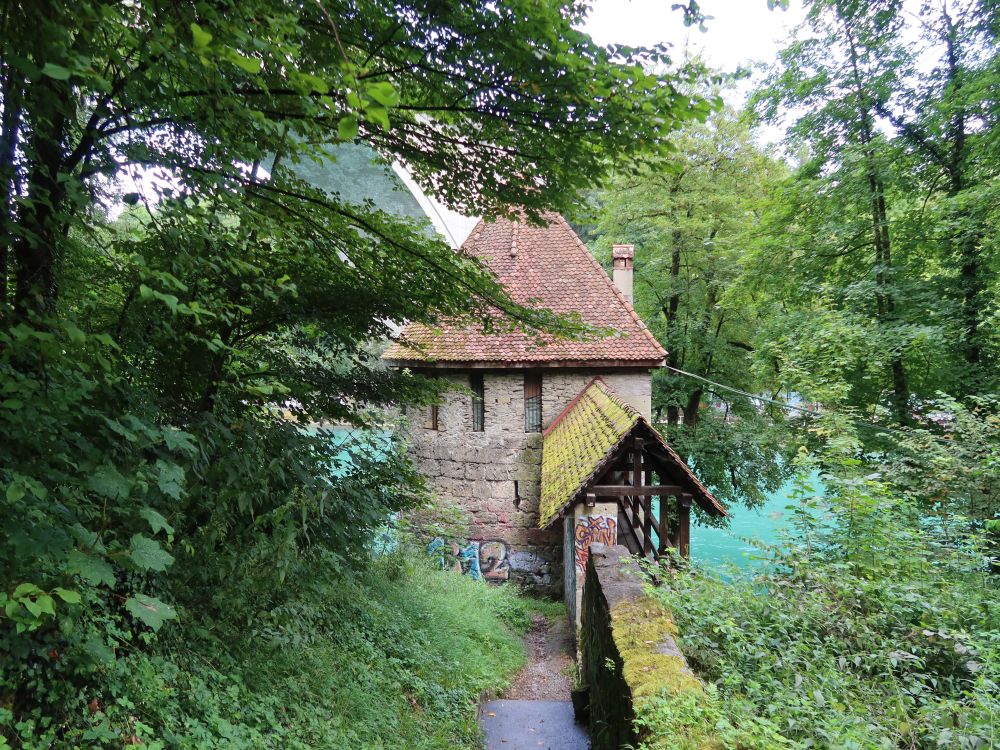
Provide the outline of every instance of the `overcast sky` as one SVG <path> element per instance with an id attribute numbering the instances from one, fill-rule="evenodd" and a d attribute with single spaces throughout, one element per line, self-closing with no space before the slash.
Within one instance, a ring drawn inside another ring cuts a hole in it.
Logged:
<path id="1" fill-rule="evenodd" d="M 701 0 L 701 11 L 712 18 L 706 22 L 707 31 L 701 32 L 697 27 L 687 28 L 682 23 L 682 13 L 671 9 L 677 0 L 592 0 L 592 10 L 582 28 L 600 44 L 619 43 L 637 46 L 649 46 L 660 43 L 672 44 L 674 57 L 681 58 L 686 48 L 693 54 L 701 52 L 711 66 L 729 71 L 753 61 L 771 62 L 787 40 L 792 29 L 802 20 L 804 13 L 799 0 L 791 0 L 789 11 L 768 10 L 767 0 Z"/>

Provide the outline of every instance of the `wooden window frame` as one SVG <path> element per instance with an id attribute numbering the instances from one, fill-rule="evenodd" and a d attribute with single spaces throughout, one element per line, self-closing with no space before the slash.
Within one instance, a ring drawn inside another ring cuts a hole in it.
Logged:
<path id="1" fill-rule="evenodd" d="M 469 377 L 469 386 L 472 391 L 471 406 L 471 420 L 473 432 L 485 432 L 485 390 L 484 375 L 481 373 L 472 373 Z"/>
<path id="2" fill-rule="evenodd" d="M 534 433 L 542 431 L 542 422 L 543 418 L 542 407 L 543 378 L 541 372 L 525 372 L 524 377 L 524 433 Z"/>
<path id="3" fill-rule="evenodd" d="M 440 426 L 439 423 L 439 406 L 436 404 L 431 404 L 428 408 L 424 427 L 431 430 L 438 431 Z"/>

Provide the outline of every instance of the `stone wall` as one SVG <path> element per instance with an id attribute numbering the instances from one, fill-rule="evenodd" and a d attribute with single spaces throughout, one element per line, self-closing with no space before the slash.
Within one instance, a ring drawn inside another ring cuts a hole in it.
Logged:
<path id="1" fill-rule="evenodd" d="M 563 532 L 558 523 L 548 530 L 538 529 L 542 434 L 524 432 L 523 370 L 484 372 L 485 431 L 472 432 L 472 399 L 468 387 L 468 372 L 437 373 L 455 384 L 451 393 L 438 408 L 438 430 L 425 428 L 427 408 L 409 408 L 406 413 L 412 425 L 410 450 L 417 467 L 427 476 L 440 504 L 459 509 L 466 520 L 465 536 L 475 542 L 503 542 L 510 580 L 516 580 L 543 594 L 558 596 L 563 593 Z M 651 384 L 648 370 L 603 371 L 589 370 L 543 370 L 542 399 L 543 427 L 547 427 L 598 373 L 610 386 L 648 417 L 650 408 Z"/>
<path id="2" fill-rule="evenodd" d="M 580 671 L 586 687 L 592 748 L 596 750 L 616 749 L 625 745 L 637 746 L 644 738 L 634 725 L 637 711 L 641 713 L 643 700 L 655 696 L 703 692 L 702 684 L 691 672 L 675 641 L 676 629 L 669 612 L 645 593 L 645 577 L 625 547 L 593 544 L 590 549 L 583 592 Z M 705 747 L 717 747 L 713 742 Z"/>
<path id="3" fill-rule="evenodd" d="M 651 377 L 648 370 L 632 371 L 557 370 L 550 372 L 545 372 L 543 378 L 543 420 L 546 426 L 586 387 L 594 376 L 600 375 L 610 388 L 648 419 L 651 419 Z"/>

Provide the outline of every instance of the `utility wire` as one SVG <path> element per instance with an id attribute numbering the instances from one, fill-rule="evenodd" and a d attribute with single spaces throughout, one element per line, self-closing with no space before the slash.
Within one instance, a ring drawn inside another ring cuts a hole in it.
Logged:
<path id="1" fill-rule="evenodd" d="M 771 404 L 786 410 L 790 410 L 819 417 L 824 415 L 820 411 L 797 406 L 779 401 L 763 396 L 753 394 L 743 390 L 716 382 L 702 376 L 667 365 L 665 368 L 673 373 L 694 379 L 720 389 L 738 394 L 752 400 Z M 895 429 L 865 422 L 856 418 L 850 418 L 858 427 L 865 428 L 905 437 L 913 437 L 910 433 Z M 928 435 L 929 439 L 946 444 L 956 444 L 955 440 L 938 436 Z"/>

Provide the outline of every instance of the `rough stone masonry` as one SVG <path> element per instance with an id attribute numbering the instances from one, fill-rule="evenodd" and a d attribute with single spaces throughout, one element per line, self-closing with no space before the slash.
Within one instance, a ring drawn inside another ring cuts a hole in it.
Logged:
<path id="1" fill-rule="evenodd" d="M 410 451 L 416 465 L 427 477 L 440 504 L 457 508 L 463 518 L 465 536 L 485 552 L 477 562 L 487 579 L 517 581 L 544 595 L 560 596 L 563 592 L 563 532 L 558 528 L 544 530 L 538 529 L 542 433 L 525 433 L 524 410 L 524 370 L 483 372 L 485 415 L 483 432 L 473 431 L 471 393 L 469 389 L 469 372 L 439 373 L 455 385 L 437 411 L 437 430 L 428 427 L 426 409 L 412 408 L 406 412 L 412 425 Z M 550 424 L 597 374 L 623 398 L 649 419 L 651 408 L 651 380 L 649 370 L 550 369 L 542 371 L 542 428 Z M 487 545 L 483 542 L 499 542 L 503 545 Z"/>

